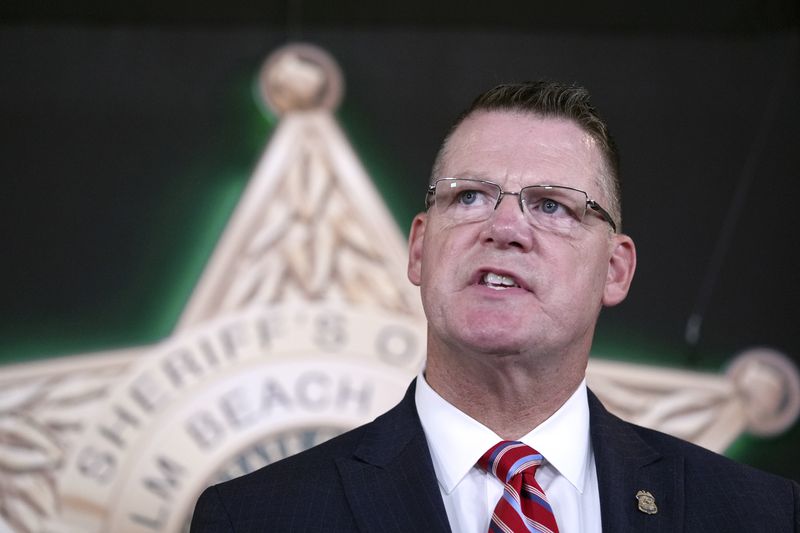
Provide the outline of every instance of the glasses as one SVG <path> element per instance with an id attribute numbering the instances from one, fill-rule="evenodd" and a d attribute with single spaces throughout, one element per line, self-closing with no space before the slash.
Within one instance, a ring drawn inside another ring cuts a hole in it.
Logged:
<path id="1" fill-rule="evenodd" d="M 457 224 L 482 221 L 488 219 L 497 208 L 505 195 L 517 196 L 520 208 L 528 222 L 535 226 L 558 233 L 568 233 L 582 224 L 589 209 L 607 222 L 616 233 L 617 226 L 608 212 L 588 196 L 585 191 L 560 185 L 535 185 L 523 187 L 519 192 L 503 191 L 498 184 L 486 180 L 474 179 L 440 178 L 428 187 L 426 198 L 426 210 L 432 210 L 438 215 Z"/>

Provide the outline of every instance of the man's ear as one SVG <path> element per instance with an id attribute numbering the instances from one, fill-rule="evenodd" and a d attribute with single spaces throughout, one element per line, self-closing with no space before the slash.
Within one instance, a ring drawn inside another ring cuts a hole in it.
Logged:
<path id="1" fill-rule="evenodd" d="M 421 275 L 424 235 L 427 222 L 427 213 L 419 213 L 413 218 L 409 236 L 409 247 L 407 276 L 412 283 L 418 287 L 421 283 Z"/>
<path id="2" fill-rule="evenodd" d="M 606 306 L 613 306 L 623 301 L 627 294 L 633 278 L 636 266 L 636 249 L 632 240 L 628 235 L 621 234 L 613 236 L 611 255 L 609 259 L 609 265 L 602 302 Z"/>

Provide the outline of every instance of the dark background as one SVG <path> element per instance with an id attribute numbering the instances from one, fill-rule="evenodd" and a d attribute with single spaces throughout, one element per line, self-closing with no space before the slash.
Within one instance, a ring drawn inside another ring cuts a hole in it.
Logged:
<path id="1" fill-rule="evenodd" d="M 2 178 L 2 291 L 0 302 L 0 363 L 157 342 L 170 333 L 274 125 L 254 97 L 254 79 L 265 55 L 288 41 L 301 39 L 324 47 L 337 59 L 346 77 L 347 92 L 337 117 L 404 230 L 421 203 L 433 155 L 452 118 L 479 92 L 501 81 L 548 77 L 587 85 L 621 147 L 624 188 L 624 228 L 637 242 L 640 266 L 628 301 L 602 315 L 594 353 L 606 357 L 719 372 L 736 353 L 753 346 L 770 346 L 800 361 L 797 212 L 800 154 L 800 35 L 796 2 L 713 2 L 693 6 L 581 3 L 546 5 L 535 2 L 486 3 L 406 3 L 389 8 L 352 2 L 291 2 L 273 5 L 241 0 L 223 3 L 175 1 L 112 5 L 88 1 L 59 6 L 6 1 L 0 8 L 0 171 Z M 775 439 L 742 438 L 733 450 L 740 459 L 800 480 L 800 425 Z M 705 317 L 697 344 L 685 341 L 686 320 L 697 310 Z"/>

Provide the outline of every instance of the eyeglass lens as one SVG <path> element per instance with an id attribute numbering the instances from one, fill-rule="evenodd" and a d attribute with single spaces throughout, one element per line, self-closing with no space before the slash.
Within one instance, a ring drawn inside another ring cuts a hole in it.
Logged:
<path id="1" fill-rule="evenodd" d="M 487 181 L 467 179 L 441 179 L 436 182 L 434 194 L 433 209 L 442 216 L 446 217 L 457 223 L 480 221 L 489 218 L 496 207 L 501 196 L 520 196 L 512 200 L 522 204 L 523 211 L 530 222 L 542 227 L 563 230 L 569 229 L 582 221 L 586 211 L 587 195 L 580 191 L 557 186 L 526 186 L 520 193 L 502 192 L 499 185 Z"/>

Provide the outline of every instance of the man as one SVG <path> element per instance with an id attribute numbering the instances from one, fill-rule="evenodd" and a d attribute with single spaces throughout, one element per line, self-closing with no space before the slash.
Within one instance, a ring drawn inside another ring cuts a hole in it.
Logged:
<path id="1" fill-rule="evenodd" d="M 427 363 L 400 404 L 378 419 L 315 448 L 238 479 L 207 489 L 197 502 L 192 532 L 318 531 L 413 532 L 559 531 L 563 533 L 646 531 L 800 531 L 800 487 L 795 483 L 745 467 L 715 454 L 663 434 L 628 424 L 609 414 L 585 386 L 585 370 L 600 308 L 618 304 L 627 296 L 637 260 L 632 239 L 620 232 L 621 215 L 616 148 L 584 89 L 545 82 L 498 86 L 480 96 L 455 124 L 437 156 L 426 200 L 427 210 L 413 219 L 409 242 L 408 278 L 420 288 L 428 326 Z"/>

